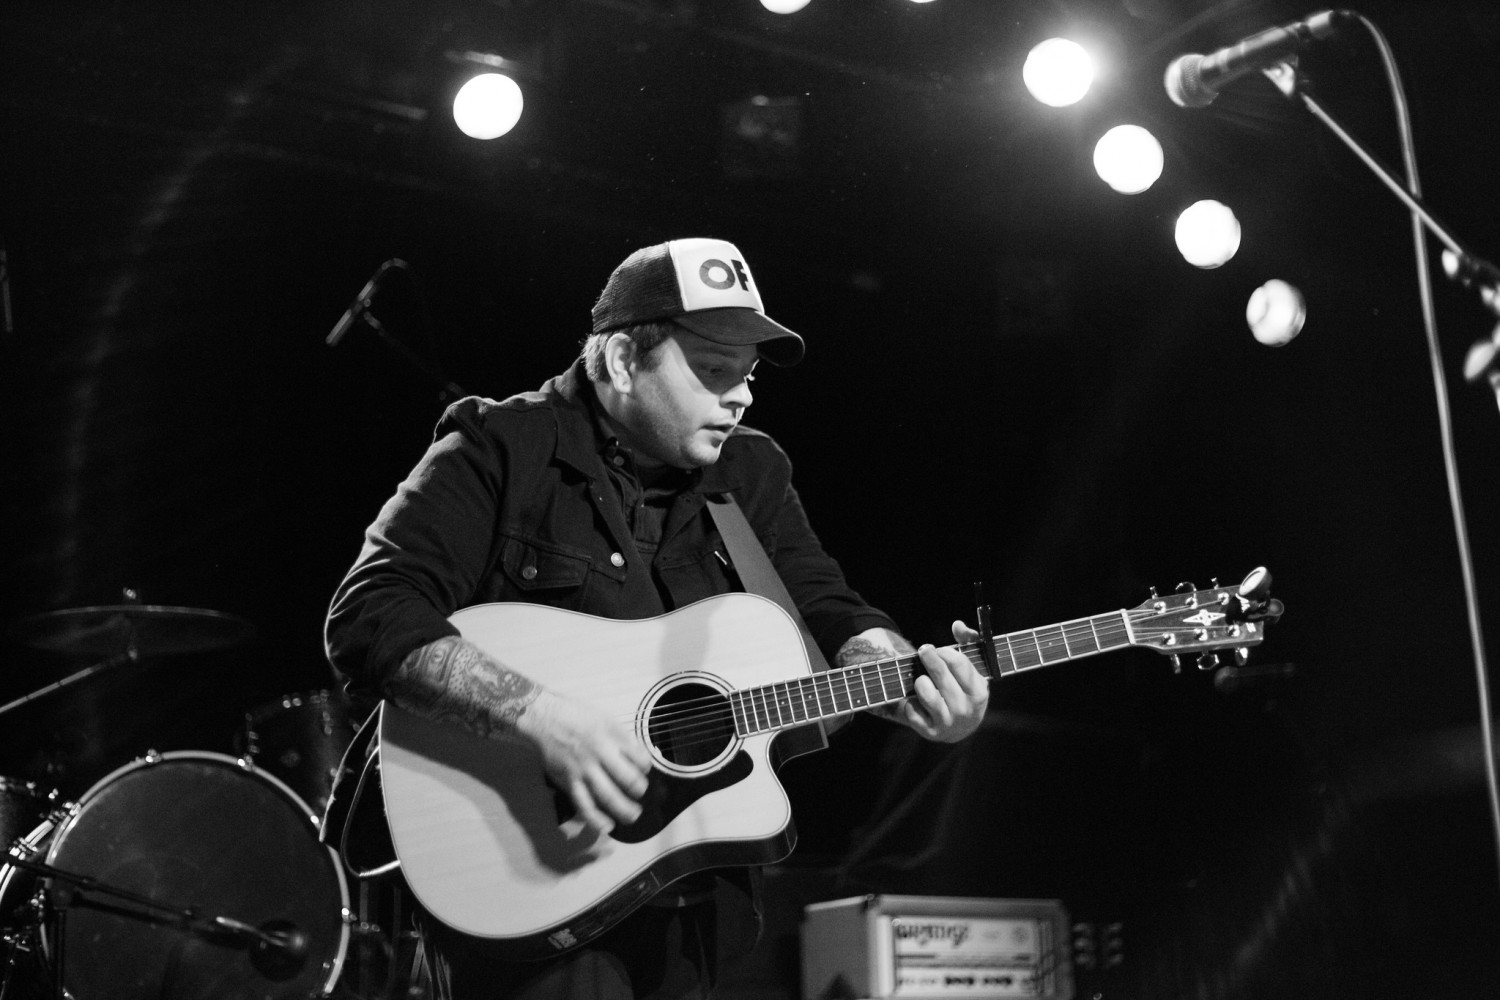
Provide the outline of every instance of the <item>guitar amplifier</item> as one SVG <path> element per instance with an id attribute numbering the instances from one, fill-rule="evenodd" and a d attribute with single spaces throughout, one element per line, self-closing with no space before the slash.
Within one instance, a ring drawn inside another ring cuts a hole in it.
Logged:
<path id="1" fill-rule="evenodd" d="M 936 1000 L 951 998 L 1041 998 L 1045 1000 L 1072 1000 L 1074 988 L 1068 951 L 1068 917 L 1058 900 L 969 898 L 897 895 L 866 895 L 806 905 L 801 928 L 803 1000 L 850 1000 L 854 998 Z"/>

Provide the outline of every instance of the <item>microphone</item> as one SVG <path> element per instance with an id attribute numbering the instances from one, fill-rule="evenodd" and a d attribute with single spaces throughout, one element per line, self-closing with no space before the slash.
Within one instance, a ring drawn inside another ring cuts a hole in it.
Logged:
<path id="1" fill-rule="evenodd" d="M 1167 66 L 1164 79 L 1167 94 L 1174 103 L 1185 108 L 1204 108 L 1217 97 L 1219 88 L 1242 76 L 1282 61 L 1310 42 L 1330 36 L 1339 22 L 1354 18 L 1353 12 L 1344 10 L 1328 10 L 1310 16 L 1303 20 L 1267 30 L 1206 55 L 1190 53 L 1178 57 Z"/>
<path id="2" fill-rule="evenodd" d="M 331 330 L 325 339 L 327 345 L 333 348 L 352 329 L 370 307 L 372 297 L 387 270 L 394 266 L 406 267 L 405 261 L 393 258 L 380 265 Z"/>

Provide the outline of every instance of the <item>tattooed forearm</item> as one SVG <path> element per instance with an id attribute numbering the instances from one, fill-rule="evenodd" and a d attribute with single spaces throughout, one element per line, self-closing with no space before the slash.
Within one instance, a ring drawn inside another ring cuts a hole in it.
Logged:
<path id="1" fill-rule="evenodd" d="M 887 633 L 891 642 L 890 646 L 881 645 L 862 635 L 852 637 L 843 644 L 835 655 L 835 666 L 846 667 L 889 657 L 892 653 L 903 654 L 914 652 L 914 647 L 902 637 L 894 633 Z"/>
<path id="2" fill-rule="evenodd" d="M 835 657 L 835 665 L 840 668 L 889 658 L 892 654 L 903 655 L 912 653 L 916 650 L 904 637 L 888 629 L 870 630 L 850 638 L 840 647 Z M 900 706 L 899 702 L 876 706 L 872 711 L 876 716 L 896 721 Z M 877 642 L 873 636 L 880 636 L 885 642 Z"/>
<path id="3" fill-rule="evenodd" d="M 525 709 L 540 695 L 541 689 L 535 682 L 496 663 L 475 646 L 458 637 L 444 637 L 415 650 L 403 660 L 387 687 L 392 699 L 403 707 L 427 718 L 459 724 L 480 736 L 489 737 L 512 730 Z"/>

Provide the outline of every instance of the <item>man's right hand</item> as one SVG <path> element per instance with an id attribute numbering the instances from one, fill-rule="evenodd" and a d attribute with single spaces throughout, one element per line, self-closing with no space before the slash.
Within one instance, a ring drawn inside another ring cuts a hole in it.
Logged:
<path id="1" fill-rule="evenodd" d="M 593 706 L 544 689 L 516 721 L 516 730 L 539 746 L 548 777 L 569 796 L 581 819 L 601 835 L 609 833 L 616 825 L 632 823 L 643 812 L 639 801 L 648 789 L 648 775 L 652 765 L 648 750 L 619 722 Z"/>

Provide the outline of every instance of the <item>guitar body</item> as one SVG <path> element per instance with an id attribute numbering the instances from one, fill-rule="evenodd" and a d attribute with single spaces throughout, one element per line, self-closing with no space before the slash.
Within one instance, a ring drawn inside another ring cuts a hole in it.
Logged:
<path id="1" fill-rule="evenodd" d="M 545 779 L 541 756 L 521 739 L 486 740 L 383 703 L 379 731 L 381 778 L 388 822 L 402 870 L 416 897 L 433 916 L 461 932 L 495 941 L 516 959 L 543 958 L 577 946 L 600 934 L 678 877 L 715 866 L 771 863 L 788 855 L 795 843 L 789 801 L 774 773 L 770 734 L 737 737 L 727 694 L 805 674 L 811 669 L 797 627 L 778 605 L 756 595 L 728 593 L 653 619 L 622 622 L 530 604 L 490 604 L 464 609 L 451 618 L 463 635 L 501 663 L 538 679 L 553 691 L 596 704 L 634 730 L 656 761 L 642 819 L 603 837 L 592 835 Z"/>

